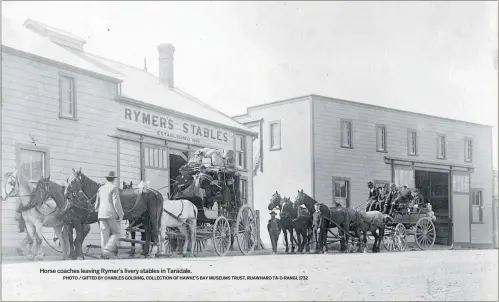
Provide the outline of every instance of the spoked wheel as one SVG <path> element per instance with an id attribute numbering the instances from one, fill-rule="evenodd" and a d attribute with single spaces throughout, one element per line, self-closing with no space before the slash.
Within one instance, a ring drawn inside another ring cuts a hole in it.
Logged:
<path id="1" fill-rule="evenodd" d="M 395 228 L 394 233 L 395 245 L 398 251 L 404 251 L 407 247 L 407 234 L 405 226 L 401 223 L 398 223 Z"/>
<path id="2" fill-rule="evenodd" d="M 390 234 L 385 235 L 387 236 L 383 236 L 383 245 L 385 249 L 386 250 L 390 252 L 394 251 L 396 249 L 394 232 L 395 231 L 391 231 Z"/>
<path id="3" fill-rule="evenodd" d="M 215 221 L 213 231 L 213 244 L 216 252 L 219 256 L 223 256 L 227 255 L 231 245 L 231 235 L 230 226 L 228 220 L 223 216 L 219 216 Z"/>
<path id="4" fill-rule="evenodd" d="M 417 246 L 422 250 L 430 249 L 433 247 L 436 237 L 436 230 L 434 225 L 430 218 L 426 217 L 421 217 L 416 224 L 416 228 L 415 237 Z"/>
<path id="5" fill-rule="evenodd" d="M 165 254 L 168 255 L 172 255 L 176 252 L 177 248 L 177 244 L 178 242 L 176 238 L 176 236 L 168 235 L 165 238 L 164 248 L 165 250 Z"/>
<path id="6" fill-rule="evenodd" d="M 256 217 L 253 211 L 250 206 L 246 204 L 241 207 L 238 214 L 236 224 L 236 237 L 238 244 L 240 250 L 242 254 L 247 255 L 251 254 L 253 252 L 256 245 Z"/>

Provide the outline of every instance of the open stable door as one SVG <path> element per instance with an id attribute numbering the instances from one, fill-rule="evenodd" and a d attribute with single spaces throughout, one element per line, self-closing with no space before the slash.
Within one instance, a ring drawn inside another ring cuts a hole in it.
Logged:
<path id="1" fill-rule="evenodd" d="M 167 199 L 170 191 L 169 170 L 168 157 L 168 153 L 167 148 L 164 148 L 156 146 L 151 146 L 145 145 L 143 148 L 143 153 L 144 181 L 148 184 L 150 188 L 158 190 L 162 194 L 164 199 Z"/>
<path id="2" fill-rule="evenodd" d="M 452 231 L 454 244 L 467 246 L 471 242 L 470 219 L 470 173 L 453 171 L 452 176 L 452 215 L 453 227 Z"/>

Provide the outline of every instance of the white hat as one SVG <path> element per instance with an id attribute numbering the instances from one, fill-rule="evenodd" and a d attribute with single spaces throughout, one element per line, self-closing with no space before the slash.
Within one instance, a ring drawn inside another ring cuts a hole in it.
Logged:
<path id="1" fill-rule="evenodd" d="M 301 203 L 300 208 L 305 208 L 306 210 L 306 207 L 303 203 L 302 205 Z"/>

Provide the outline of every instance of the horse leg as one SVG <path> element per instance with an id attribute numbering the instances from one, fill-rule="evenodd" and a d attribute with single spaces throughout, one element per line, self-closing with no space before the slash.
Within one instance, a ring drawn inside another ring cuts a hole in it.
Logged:
<path id="1" fill-rule="evenodd" d="M 38 260 L 43 260 L 43 256 L 44 256 L 42 248 L 43 228 L 43 222 L 41 221 L 37 221 L 35 224 L 35 235 L 36 241 L 35 239 L 36 250 L 36 254 L 35 259 Z"/>
<path id="2" fill-rule="evenodd" d="M 287 233 L 288 235 L 287 229 L 284 229 L 283 227 L 283 233 L 285 241 L 286 248 L 285 249 L 285 253 L 289 253 L 289 249 L 288 238 Z"/>
<path id="3" fill-rule="evenodd" d="M 193 257 L 194 257 L 195 244 L 196 240 L 196 229 L 197 223 L 196 219 L 194 219 L 189 222 L 191 239 L 191 249 L 190 256 Z"/>
<path id="4" fill-rule="evenodd" d="M 61 244 L 63 255 L 63 260 L 66 260 L 69 255 L 69 240 L 67 234 L 65 230 L 64 225 L 62 225 L 54 227 L 54 231 L 56 234 L 57 238 L 59 238 L 59 241 Z"/>
<path id="5" fill-rule="evenodd" d="M 290 238 L 292 249 L 291 248 L 291 253 L 295 253 L 295 241 L 296 241 L 294 237 L 294 229 L 292 226 L 289 230 L 290 234 Z"/>
<path id="6" fill-rule="evenodd" d="M 372 248 L 372 252 L 375 253 L 377 252 L 376 248 L 378 239 L 378 235 L 377 235 L 375 230 L 371 230 L 371 234 L 373 235 L 374 239 L 373 247 Z"/>
<path id="7" fill-rule="evenodd" d="M 183 235 L 184 239 L 182 250 L 182 255 L 186 256 L 187 254 L 187 249 L 189 238 L 189 231 L 187 227 L 187 226 L 184 225 L 178 228 L 182 235 Z"/>
<path id="8" fill-rule="evenodd" d="M 80 222 L 78 222 L 74 224 L 76 234 L 75 241 L 75 254 L 73 259 L 84 259 L 83 250 L 82 252 L 83 236 L 83 228 L 84 224 Z M 101 247 L 102 250 L 105 247 Z"/>
<path id="9" fill-rule="evenodd" d="M 133 240 L 135 240 L 136 236 L 136 233 L 134 229 L 135 224 L 134 224 L 133 220 L 128 220 L 129 224 L 130 232 L 130 238 Z M 135 243 L 133 242 L 131 242 L 131 248 L 129 253 L 130 254 L 128 255 L 133 257 L 135 254 Z M 142 238 L 141 238 L 142 240 L 144 239 Z"/>
<path id="10" fill-rule="evenodd" d="M 63 232 L 67 234 L 69 243 L 69 254 L 68 258 L 71 259 L 75 259 L 75 250 L 73 234 L 73 224 L 71 223 L 64 223 Z"/>

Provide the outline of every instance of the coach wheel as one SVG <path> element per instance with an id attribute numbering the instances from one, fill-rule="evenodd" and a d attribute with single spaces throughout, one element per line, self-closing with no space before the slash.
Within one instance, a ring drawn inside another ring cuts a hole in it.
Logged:
<path id="1" fill-rule="evenodd" d="M 219 256 L 223 256 L 227 255 L 231 245 L 231 235 L 230 226 L 228 220 L 223 216 L 219 216 L 215 221 L 213 231 L 213 242 L 214 248 L 216 252 Z"/>
<path id="2" fill-rule="evenodd" d="M 405 226 L 401 223 L 398 223 L 395 228 L 394 233 L 395 247 L 396 245 L 397 250 L 402 251 L 404 251 L 407 247 L 407 234 Z"/>
<path id="3" fill-rule="evenodd" d="M 177 249 L 178 241 L 175 235 L 171 234 L 167 234 L 165 237 L 164 248 L 166 256 L 167 255 L 173 255 Z"/>
<path id="4" fill-rule="evenodd" d="M 386 250 L 390 252 L 395 250 L 395 237 L 393 232 L 383 237 L 383 245 L 385 249 Z"/>
<path id="5" fill-rule="evenodd" d="M 422 250 L 430 249 L 433 247 L 436 237 L 436 230 L 434 225 L 430 218 L 426 217 L 421 217 L 416 224 L 415 238 L 417 246 Z"/>
<path id="6" fill-rule="evenodd" d="M 256 217 L 253 211 L 250 206 L 246 204 L 241 207 L 238 214 L 236 224 L 236 239 L 238 243 L 239 248 L 242 254 L 247 255 L 251 254 L 254 250 L 257 243 L 256 234 L 257 229 L 256 226 Z"/>

